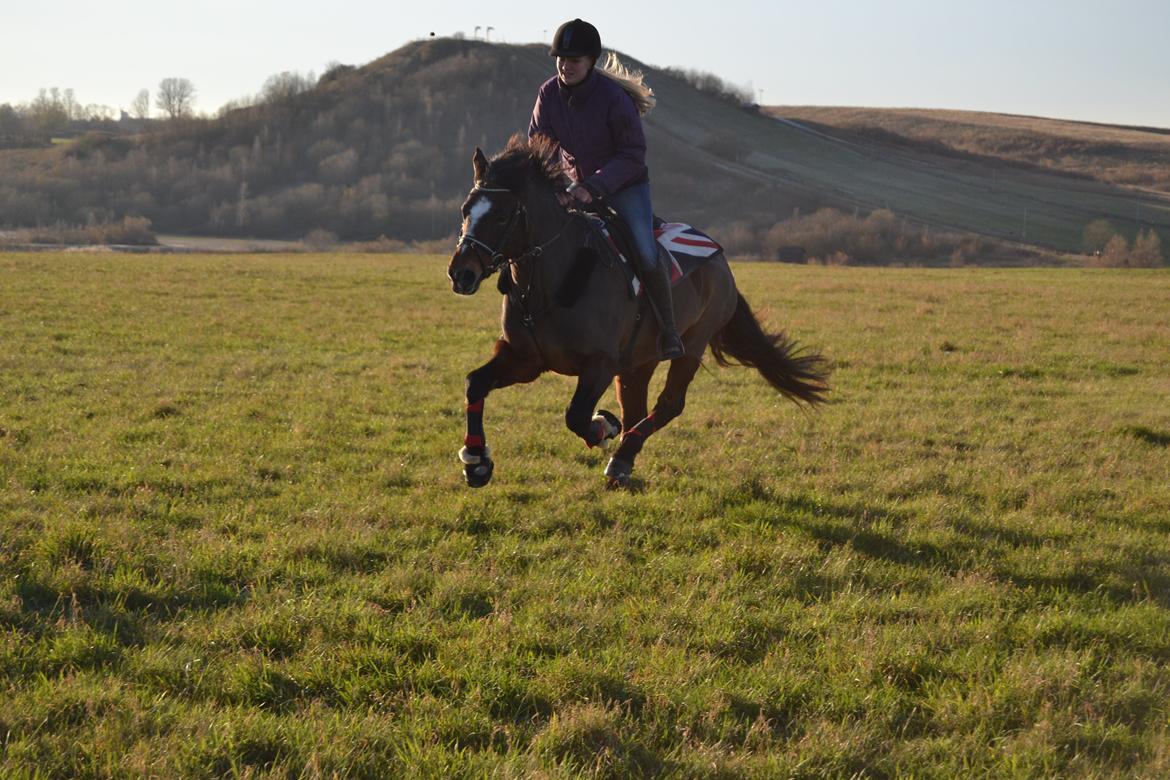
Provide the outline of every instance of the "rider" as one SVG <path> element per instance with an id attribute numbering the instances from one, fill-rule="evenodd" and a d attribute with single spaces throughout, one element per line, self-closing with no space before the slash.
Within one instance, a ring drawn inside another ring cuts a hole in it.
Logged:
<path id="1" fill-rule="evenodd" d="M 645 162 L 646 145 L 639 109 L 645 114 L 653 104 L 652 93 L 635 79 L 616 80 L 607 70 L 595 67 L 602 49 L 598 29 L 579 18 L 562 24 L 555 33 L 549 54 L 556 57 L 557 74 L 540 86 L 528 130 L 528 137 L 543 134 L 558 144 L 572 182 L 565 193 L 557 193 L 562 205 L 587 204 L 602 197 L 622 218 L 634 236 L 639 274 L 661 327 L 658 349 L 662 360 L 681 357 L 685 351 L 674 322 L 669 269 L 658 258 L 652 223 L 652 210 L 648 171 Z"/>

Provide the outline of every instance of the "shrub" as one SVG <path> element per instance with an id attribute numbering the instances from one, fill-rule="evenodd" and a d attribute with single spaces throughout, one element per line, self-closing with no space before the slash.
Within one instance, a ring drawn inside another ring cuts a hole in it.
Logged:
<path id="1" fill-rule="evenodd" d="M 337 244 L 338 238 L 336 234 L 330 231 L 322 229 L 314 229 L 307 234 L 302 240 L 302 244 L 307 248 L 316 251 L 323 251 L 331 248 Z"/>
<path id="2" fill-rule="evenodd" d="M 749 104 L 754 101 L 754 96 L 749 88 L 734 85 L 711 73 L 692 69 L 666 68 L 663 72 L 682 80 L 699 91 L 725 101 L 731 102 L 738 105 Z"/>
<path id="3" fill-rule="evenodd" d="M 1129 256 L 1129 243 L 1122 235 L 1114 235 L 1107 243 L 1102 251 L 1095 259 L 1094 264 L 1103 267 L 1124 267 L 1128 264 Z"/>
<path id="4" fill-rule="evenodd" d="M 110 244 L 127 245 L 157 245 L 157 238 L 151 227 L 151 221 L 147 218 L 129 216 L 117 221 L 94 221 L 83 227 L 73 226 L 60 222 L 53 225 L 29 229 L 16 232 L 23 243 L 45 244 L 89 245 L 93 244 L 106 245 Z"/>
<path id="5" fill-rule="evenodd" d="M 986 239 L 973 235 L 937 231 L 911 222 L 887 209 L 878 209 L 863 217 L 856 213 L 851 215 L 834 209 L 822 209 L 810 215 L 796 215 L 768 229 L 762 240 L 764 256 L 789 260 L 798 254 L 829 264 L 872 264 L 913 260 L 948 260 L 953 265 L 965 265 L 996 247 Z"/>
<path id="6" fill-rule="evenodd" d="M 1083 230 L 1082 244 L 1085 251 L 1090 254 L 1101 252 L 1117 232 L 1112 223 L 1104 219 L 1097 219 L 1088 223 Z"/>
<path id="7" fill-rule="evenodd" d="M 1161 267 L 1164 263 L 1162 253 L 1160 236 L 1153 229 L 1139 233 L 1129 254 L 1128 263 L 1129 267 Z"/>

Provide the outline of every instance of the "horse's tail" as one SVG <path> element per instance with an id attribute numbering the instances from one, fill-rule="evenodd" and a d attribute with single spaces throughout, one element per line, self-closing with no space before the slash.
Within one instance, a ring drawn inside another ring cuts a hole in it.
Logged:
<path id="1" fill-rule="evenodd" d="M 828 370 L 824 358 L 818 353 L 806 351 L 782 333 L 772 334 L 764 331 L 742 294 L 737 294 L 738 298 L 736 309 L 731 319 L 711 340 L 710 347 L 717 364 L 724 366 L 738 364 L 754 368 L 781 394 L 799 404 L 805 403 L 811 406 L 824 402 L 829 388 L 827 382 Z"/>

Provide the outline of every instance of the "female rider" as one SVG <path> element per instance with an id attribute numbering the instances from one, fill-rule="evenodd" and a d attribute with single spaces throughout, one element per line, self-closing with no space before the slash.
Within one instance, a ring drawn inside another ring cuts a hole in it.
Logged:
<path id="1" fill-rule="evenodd" d="M 604 70 L 596 67 L 601 51 L 600 35 L 594 26 L 577 18 L 562 25 L 556 31 L 549 54 L 556 58 L 557 75 L 544 82 L 539 90 L 528 129 L 529 138 L 541 133 L 558 144 L 572 183 L 565 193 L 557 194 L 562 204 L 588 204 L 601 197 L 623 218 L 635 241 L 639 274 L 661 327 L 659 345 L 660 359 L 667 360 L 683 356 L 685 350 L 675 327 L 668 267 L 657 259 L 657 245 L 653 233 L 650 189 L 645 157 L 646 145 L 640 114 L 648 111 L 654 102 L 651 91 L 619 67 Z"/>

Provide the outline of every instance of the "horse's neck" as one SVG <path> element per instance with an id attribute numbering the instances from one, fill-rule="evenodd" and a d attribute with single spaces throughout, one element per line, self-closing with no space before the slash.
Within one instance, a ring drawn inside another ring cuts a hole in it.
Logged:
<path id="1" fill-rule="evenodd" d="M 513 265 L 513 282 L 523 289 L 540 287 L 542 295 L 551 296 L 563 280 L 576 254 L 576 249 L 581 244 L 583 227 L 572 223 L 577 221 L 553 201 L 545 200 L 542 193 L 537 193 L 524 205 L 528 214 L 527 225 L 529 251 L 539 246 L 543 248 L 538 256 L 532 257 L 526 262 Z"/>

